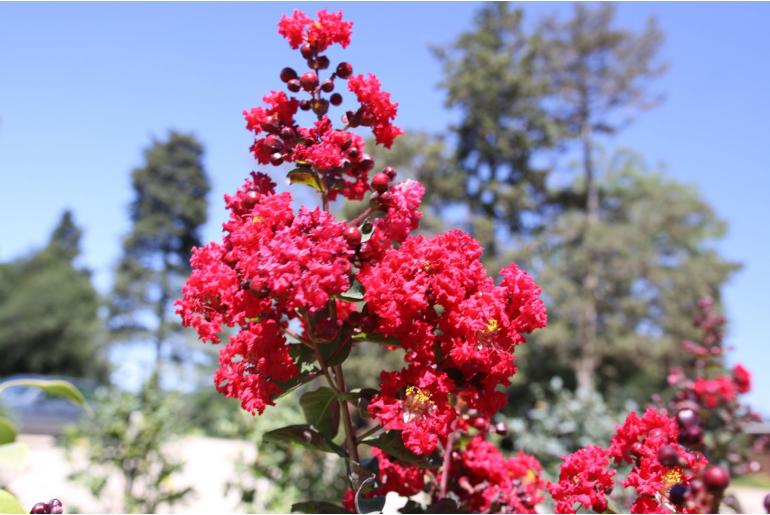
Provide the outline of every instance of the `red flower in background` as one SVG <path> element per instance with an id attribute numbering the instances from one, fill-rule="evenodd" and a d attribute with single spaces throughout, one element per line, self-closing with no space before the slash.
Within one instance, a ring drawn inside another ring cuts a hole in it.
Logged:
<path id="1" fill-rule="evenodd" d="M 713 409 L 722 403 L 734 401 L 736 397 L 736 387 L 731 378 L 725 376 L 721 376 L 714 379 L 697 378 L 693 384 L 693 390 L 706 406 Z"/>
<path id="2" fill-rule="evenodd" d="M 732 377 L 735 384 L 739 393 L 748 393 L 751 389 L 751 373 L 741 364 L 737 364 L 733 369 L 732 373 Z"/>

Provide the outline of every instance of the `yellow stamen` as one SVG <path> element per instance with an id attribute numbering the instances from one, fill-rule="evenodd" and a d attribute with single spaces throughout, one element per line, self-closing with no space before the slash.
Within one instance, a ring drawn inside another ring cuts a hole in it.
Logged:
<path id="1" fill-rule="evenodd" d="M 405 397 L 403 402 L 404 416 L 404 422 L 409 422 L 415 418 L 423 416 L 424 414 L 433 409 L 434 404 L 431 400 L 430 394 L 426 392 L 426 391 L 414 386 L 409 386 L 405 392 Z"/>
<path id="2" fill-rule="evenodd" d="M 662 491 L 667 494 L 671 487 L 678 483 L 682 482 L 683 477 L 680 469 L 674 468 L 665 473 L 663 476 Z"/>
<path id="3" fill-rule="evenodd" d="M 497 331 L 499 328 L 499 324 L 497 320 L 493 318 L 488 321 L 486 327 L 486 331 L 487 333 L 491 333 Z"/>

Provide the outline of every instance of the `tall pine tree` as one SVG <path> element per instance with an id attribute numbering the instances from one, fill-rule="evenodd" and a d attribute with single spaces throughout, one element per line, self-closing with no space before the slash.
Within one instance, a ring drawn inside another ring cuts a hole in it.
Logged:
<path id="1" fill-rule="evenodd" d="M 171 131 L 166 141 L 155 141 L 144 153 L 145 164 L 132 172 L 133 201 L 130 207 L 131 230 L 123 240 L 123 254 L 119 263 L 111 301 L 110 328 L 116 336 L 154 343 L 156 360 L 155 375 L 159 378 L 161 365 L 169 348 L 183 330 L 173 315 L 173 302 L 180 294 L 181 287 L 190 270 L 189 261 L 193 247 L 200 245 L 200 231 L 207 218 L 207 195 L 211 187 L 202 162 L 204 148 L 193 136 Z"/>
<path id="2" fill-rule="evenodd" d="M 545 110 L 543 100 L 548 85 L 545 77 L 537 72 L 539 49 L 533 36 L 525 33 L 523 10 L 511 8 L 508 3 L 492 3 L 482 8 L 475 17 L 473 30 L 462 34 L 449 46 L 434 50 L 444 68 L 444 79 L 440 85 L 447 91 L 446 106 L 460 111 L 460 121 L 450 130 L 456 141 L 455 158 L 460 174 L 452 173 L 453 177 L 462 179 L 462 188 L 451 192 L 445 187 L 439 189 L 447 200 L 462 200 L 482 225 L 481 230 L 488 257 L 495 257 L 500 249 L 499 238 L 507 238 L 505 232 L 496 235 L 483 221 L 494 221 L 498 229 L 519 232 L 531 228 L 532 214 L 540 211 L 544 204 L 548 168 L 538 158 L 543 150 L 550 149 L 554 145 L 555 125 Z"/>
<path id="3" fill-rule="evenodd" d="M 653 18 L 649 19 L 646 28 L 639 33 L 615 27 L 615 7 L 609 3 L 596 7 L 577 3 L 572 18 L 563 21 L 553 17 L 544 19 L 540 31 L 542 50 L 541 59 L 542 71 L 550 81 L 549 109 L 560 128 L 560 141 L 578 140 L 580 144 L 581 172 L 584 178 L 584 199 L 579 201 L 584 205 L 585 216 L 582 236 L 584 249 L 592 249 L 600 214 L 600 193 L 594 164 L 596 136 L 615 134 L 637 110 L 652 107 L 659 99 L 649 93 L 649 82 L 665 70 L 656 60 L 663 38 Z M 585 273 L 580 280 L 581 314 L 575 328 L 578 335 L 580 352 L 576 359 L 575 372 L 579 390 L 593 390 L 597 359 L 599 284 L 598 256 L 588 255 Z"/>

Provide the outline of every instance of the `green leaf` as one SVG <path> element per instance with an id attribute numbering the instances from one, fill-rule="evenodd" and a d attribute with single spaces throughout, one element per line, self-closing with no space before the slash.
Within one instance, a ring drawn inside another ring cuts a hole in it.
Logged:
<path id="1" fill-rule="evenodd" d="M 360 333 L 353 336 L 353 339 L 357 341 L 366 341 L 383 345 L 397 345 L 401 342 L 397 338 L 391 337 L 386 337 L 380 334 L 376 333 Z"/>
<path id="2" fill-rule="evenodd" d="M 299 167 L 288 172 L 287 177 L 290 184 L 304 184 L 320 192 L 324 191 L 323 185 L 319 180 L 317 175 L 308 168 Z"/>
<path id="3" fill-rule="evenodd" d="M 348 335 L 344 335 L 331 342 L 319 344 L 319 350 L 327 366 L 335 366 L 340 364 L 346 360 L 352 349 L 352 340 Z"/>
<path id="4" fill-rule="evenodd" d="M 306 513 L 336 514 L 341 513 L 349 513 L 342 507 L 332 503 L 321 501 L 314 501 L 307 501 L 293 504 L 291 507 L 291 512 Z"/>
<path id="5" fill-rule="evenodd" d="M 441 459 L 435 454 L 428 456 L 420 456 L 413 453 L 406 448 L 403 443 L 401 431 L 386 431 L 376 438 L 362 441 L 361 443 L 381 449 L 389 455 L 403 462 L 419 466 L 425 468 L 431 468 L 441 465 Z"/>
<path id="6" fill-rule="evenodd" d="M 21 379 L 0 383 L 0 392 L 11 387 L 22 386 L 38 388 L 51 395 L 63 398 L 73 403 L 86 409 L 88 408 L 85 398 L 81 392 L 73 385 L 67 381 L 59 380 L 43 380 Z"/>
<path id="7" fill-rule="evenodd" d="M 6 418 L 0 416 L 0 445 L 5 444 L 13 443 L 15 441 L 17 432 L 13 424 Z"/>
<path id="8" fill-rule="evenodd" d="M 275 382 L 281 388 L 282 392 L 273 399 L 275 400 L 279 399 L 290 393 L 300 386 L 309 382 L 317 378 L 319 373 L 315 371 L 313 372 L 305 373 L 284 382 Z"/>
<path id="9" fill-rule="evenodd" d="M 338 432 L 340 417 L 340 407 L 337 396 L 331 388 L 325 387 L 320 387 L 317 390 L 305 393 L 300 399 L 300 404 L 305 415 L 307 422 L 322 434 L 329 438 L 334 438 Z"/>
<path id="10" fill-rule="evenodd" d="M 25 444 L 17 442 L 7 444 L 0 445 L 0 465 L 12 467 L 16 467 L 22 465 L 26 460 L 30 448 Z"/>
<path id="11" fill-rule="evenodd" d="M 16 497 L 11 494 L 5 490 L 0 489 L 0 513 L 7 514 L 24 514 L 28 512 L 21 504 Z"/>
<path id="12" fill-rule="evenodd" d="M 349 290 L 337 296 L 339 299 L 351 302 L 361 302 L 364 298 L 364 291 L 363 287 L 359 281 L 354 280 Z"/>
<path id="13" fill-rule="evenodd" d="M 337 454 L 343 457 L 347 457 L 347 451 L 313 428 L 308 425 L 294 425 L 288 426 L 267 432 L 263 436 L 263 441 L 269 442 L 298 444 L 304 447 Z"/>

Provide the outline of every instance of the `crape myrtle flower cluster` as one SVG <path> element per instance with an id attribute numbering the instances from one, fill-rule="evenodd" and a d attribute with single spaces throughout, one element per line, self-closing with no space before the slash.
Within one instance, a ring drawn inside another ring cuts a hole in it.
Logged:
<path id="1" fill-rule="evenodd" d="M 259 165 L 286 166 L 288 183 L 312 187 L 320 196 L 320 207 L 293 209 L 291 193 L 280 193 L 267 173 L 254 172 L 234 194 L 224 196 L 229 218 L 223 225 L 223 240 L 193 250 L 191 272 L 177 306 L 184 325 L 195 329 L 202 341 L 222 344 L 214 387 L 253 414 L 261 414 L 281 396 L 296 389 L 308 424 L 289 426 L 266 433 L 264 439 L 304 445 L 345 459 L 350 487 L 340 505 L 324 506 L 324 511 L 368 512 L 388 494 L 408 497 L 404 511 L 535 512 L 549 490 L 560 512 L 588 509 L 606 512 L 618 464 L 633 466 L 622 486 L 636 489 L 633 511 L 688 512 L 696 505 L 696 481 L 706 482 L 709 472 L 702 454 L 684 449 L 679 423 L 660 410 L 630 415 L 607 450 L 593 445 L 566 457 L 558 483 L 545 483 L 539 461 L 524 453 L 506 457 L 490 442 L 490 435 L 502 429 L 492 419 L 507 400 L 503 390 L 516 372 L 515 351 L 529 333 L 545 326 L 548 318 L 536 282 L 514 263 L 502 269 L 499 278 L 490 278 L 481 262 L 482 248 L 470 235 L 456 229 L 430 238 L 412 234 L 419 226 L 423 185 L 411 180 L 396 182 L 397 170 L 387 166 L 380 169 L 365 151 L 361 131 L 369 130 L 377 144 L 388 148 L 403 131 L 394 124 L 398 107 L 373 74 L 355 74 L 347 61 L 333 66 L 326 52 L 332 45 L 349 46 L 353 25 L 338 14 L 320 10 L 315 19 L 297 10 L 281 19 L 278 31 L 303 58 L 308 72 L 286 67 L 279 74 L 286 91 L 272 91 L 263 97 L 264 105 L 245 111 L 246 127 L 255 136 L 251 150 Z M 381 372 L 376 389 L 346 384 L 343 365 L 353 346 L 380 345 L 404 351 L 401 370 Z M 350 220 L 339 220 L 330 210 L 330 202 L 340 198 L 365 201 L 361 213 Z M 720 388 L 692 386 L 693 395 L 727 397 Z M 746 372 L 737 368 L 732 378 L 736 391 L 749 386 Z M 346 81 L 353 107 L 343 108 L 339 81 Z M 317 501 L 295 505 L 296 510 L 320 511 Z M 355 426 L 352 415 L 356 412 L 370 426 Z"/>
<path id="2" fill-rule="evenodd" d="M 389 147 L 402 132 L 394 123 L 398 108 L 373 74 L 354 75 L 352 65 L 343 61 L 324 77 L 331 64 L 325 52 L 332 45 L 348 46 L 353 25 L 340 14 L 321 10 L 314 19 L 299 11 L 280 19 L 279 32 L 301 55 L 310 70 L 300 74 L 288 66 L 279 73 L 287 91 L 272 91 L 263 97 L 264 105 L 245 111 L 246 127 L 256 136 L 251 151 L 260 165 L 290 165 L 289 183 L 311 186 L 321 195 L 321 207 L 293 210 L 291 193 L 279 193 L 268 175 L 255 171 L 235 194 L 224 197 L 230 215 L 222 241 L 193 250 L 192 271 L 177 307 L 185 325 L 194 328 L 204 342 L 224 343 L 214 381 L 220 393 L 239 399 L 245 410 L 260 414 L 281 395 L 316 378 L 325 378 L 329 385 L 305 394 L 300 401 L 305 409 L 311 396 L 332 395 L 335 408 L 327 410 L 332 424 L 323 423 L 309 410 L 309 423 L 298 436 L 304 443 L 341 454 L 353 468 L 347 506 L 391 492 L 410 497 L 424 491 L 436 502 L 448 499 L 471 510 L 533 512 L 545 489 L 539 462 L 526 454 L 506 458 L 487 439 L 494 415 L 506 401 L 499 387 L 508 385 L 515 371 L 514 352 L 529 332 L 546 325 L 546 311 L 534 280 L 514 264 L 503 269 L 499 282 L 488 276 L 480 260 L 483 248 L 471 237 L 458 229 L 432 238 L 410 235 L 419 225 L 424 187 L 411 179 L 395 183 L 397 171 L 387 166 L 374 174 L 375 161 L 365 153 L 363 137 L 352 130 L 366 127 L 379 145 Z M 345 384 L 342 365 L 352 345 L 381 344 L 405 350 L 404 368 L 380 374 L 378 390 L 353 390 Z M 340 221 L 328 210 L 329 202 L 341 197 L 359 201 L 368 195 L 368 207 L 353 220 Z M 338 82 L 345 81 L 356 106 L 344 111 L 336 125 L 329 110 L 343 104 Z M 357 435 L 350 420 L 353 408 L 376 423 L 368 435 Z M 369 481 L 357 446 L 364 442 L 376 464 L 376 482 Z M 334 442 L 339 422 L 340 414 L 345 432 L 345 449 Z M 313 117 L 302 126 L 300 116 Z"/>
<path id="3" fill-rule="evenodd" d="M 660 395 L 656 400 L 660 406 L 665 405 L 669 412 L 675 413 L 678 422 L 680 442 L 701 451 L 713 462 L 718 462 L 725 466 L 734 474 L 743 474 L 757 471 L 759 465 L 751 459 L 752 448 L 738 436 L 744 434 L 746 425 L 760 420 L 759 416 L 740 400 L 740 396 L 751 391 L 751 374 L 743 365 L 737 364 L 731 369 L 726 368 L 725 362 L 727 351 L 723 341 L 725 318 L 715 310 L 713 298 L 705 298 L 699 301 L 698 310 L 693 320 L 694 325 L 701 333 L 700 342 L 685 340 L 680 347 L 687 358 L 686 366 L 671 368 L 667 379 L 673 393 L 665 403 Z M 765 442 L 760 439 L 755 443 L 762 446 Z"/>
<path id="4" fill-rule="evenodd" d="M 679 443 L 679 430 L 676 419 L 663 410 L 649 408 L 640 416 L 634 412 L 630 413 L 623 424 L 619 425 L 609 447 L 605 449 L 596 445 L 583 448 L 563 458 L 558 482 L 547 484 L 558 513 L 574 513 L 587 510 L 605 514 L 610 508 L 610 495 L 618 484 L 634 492 L 632 504 L 625 511 L 632 513 L 716 513 L 730 479 L 728 473 L 719 466 L 710 466 L 703 453 L 689 449 Z M 631 466 L 621 483 L 618 478 L 621 468 Z"/>

